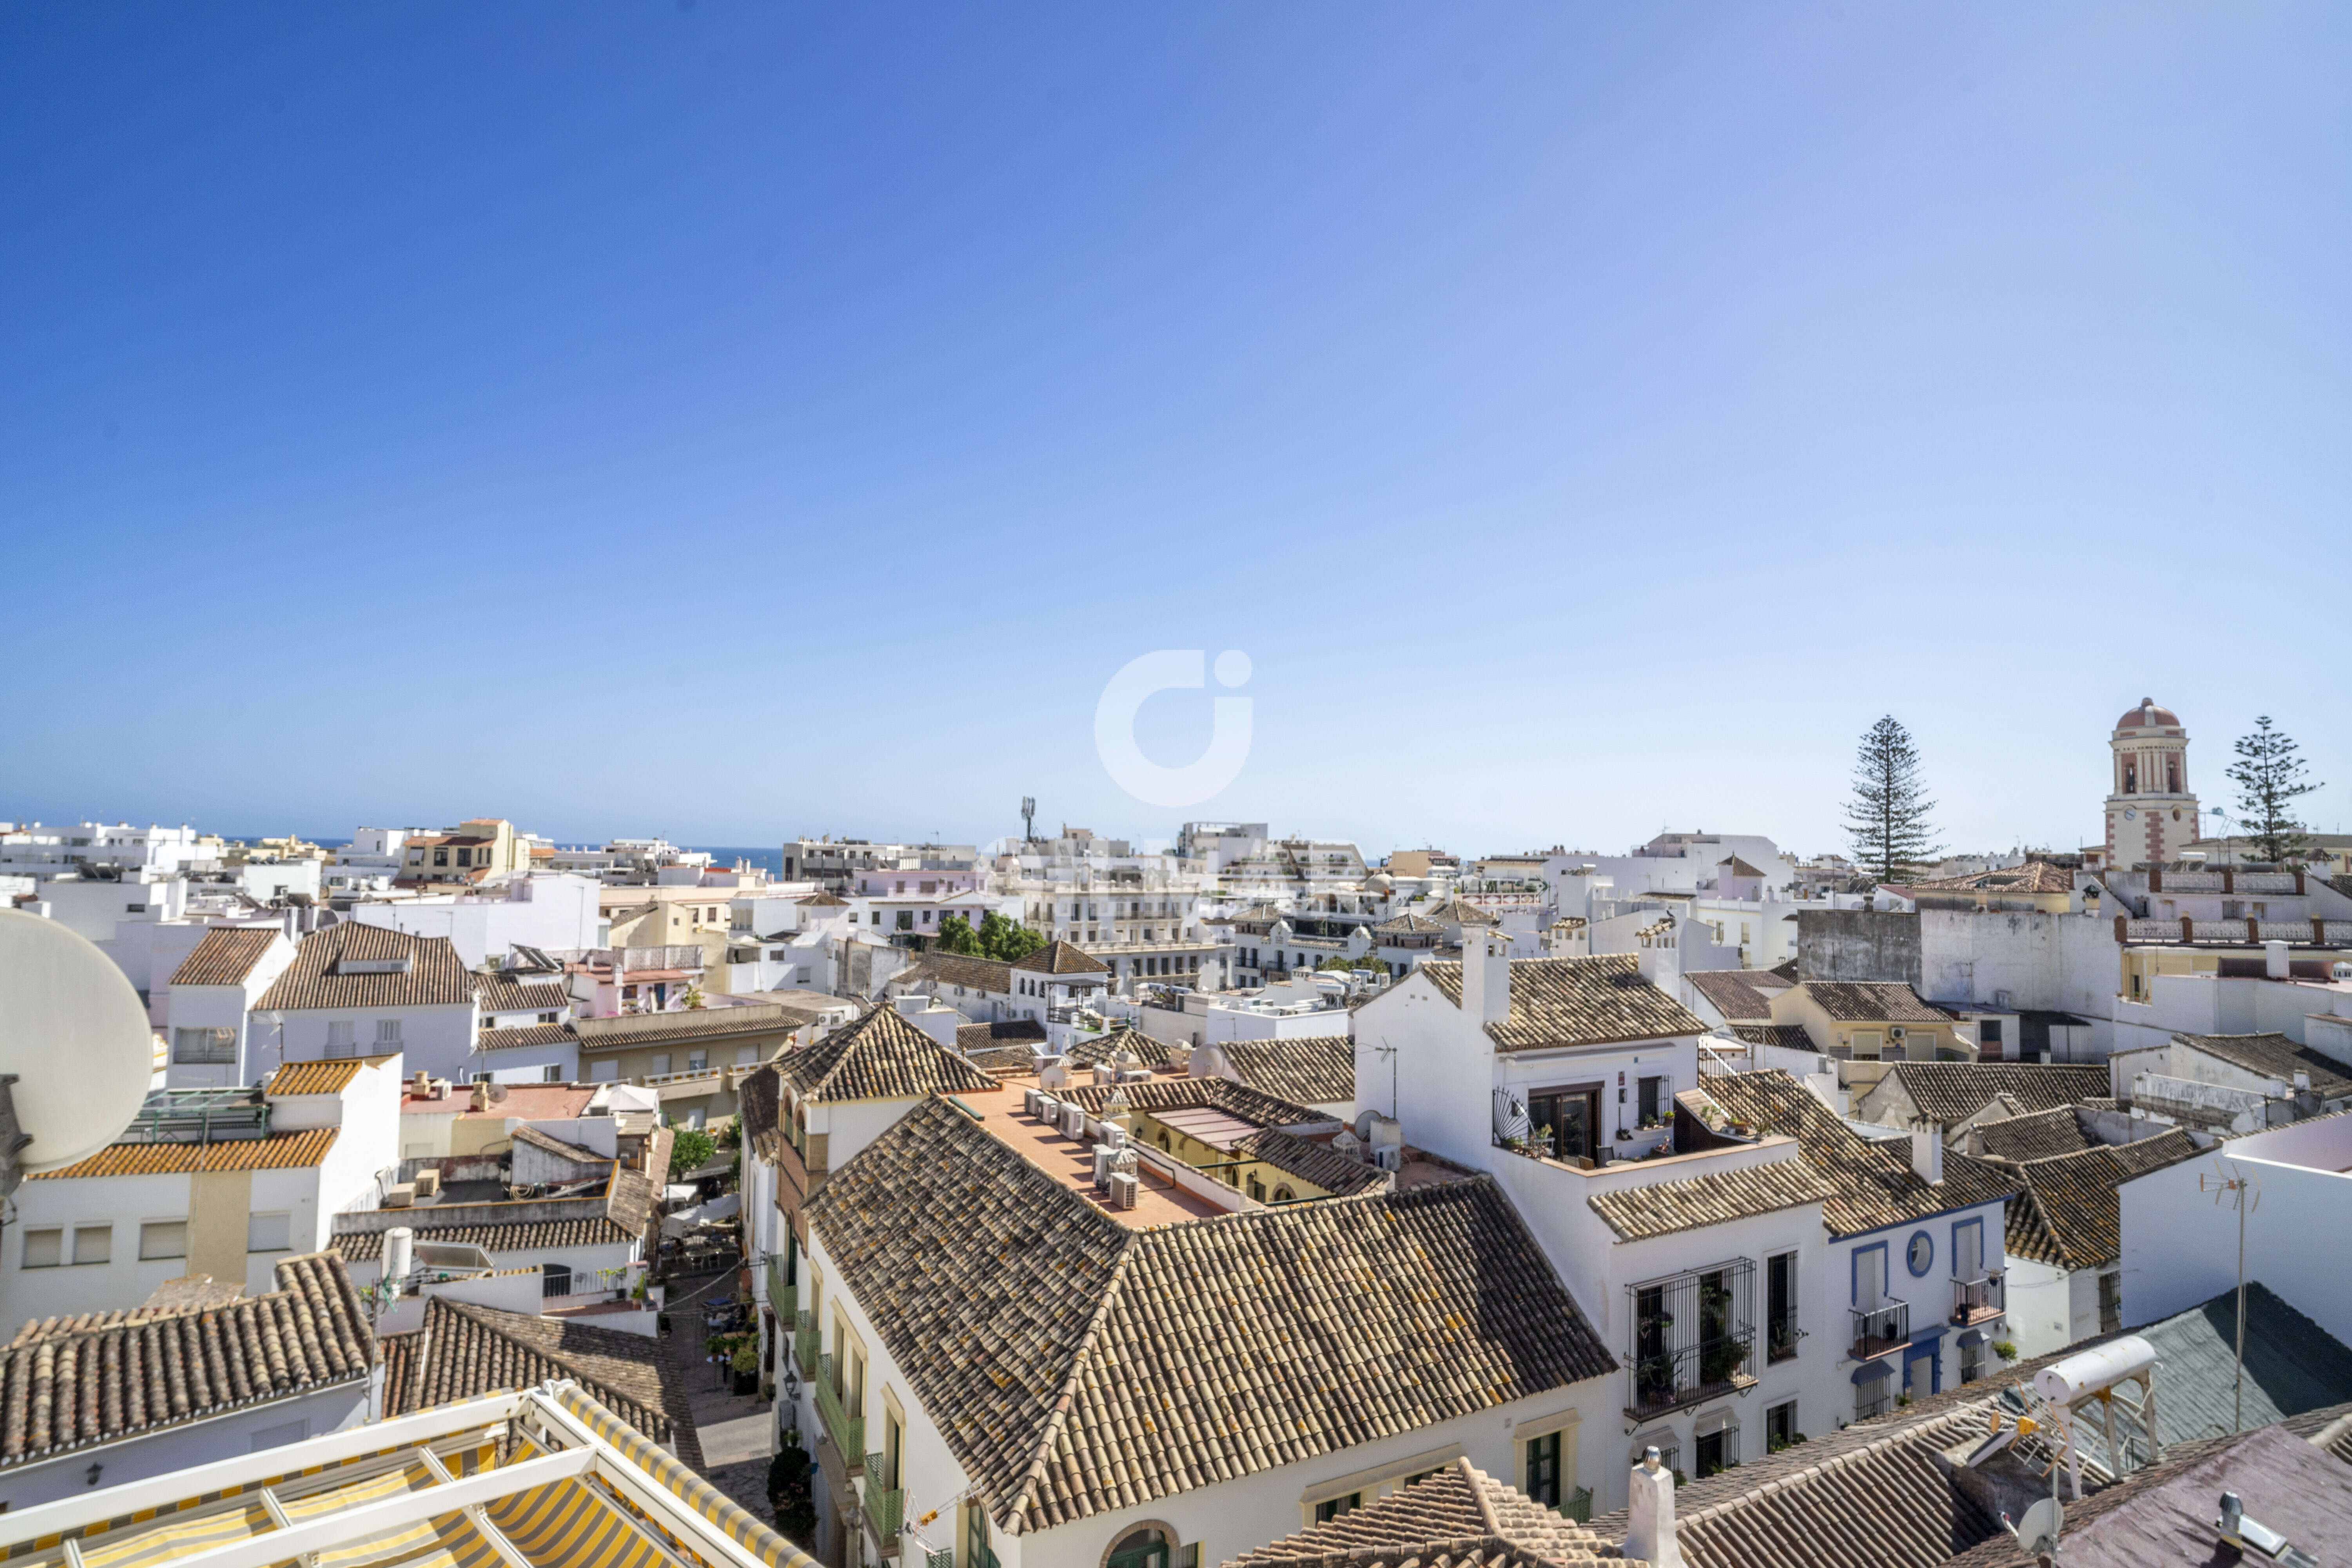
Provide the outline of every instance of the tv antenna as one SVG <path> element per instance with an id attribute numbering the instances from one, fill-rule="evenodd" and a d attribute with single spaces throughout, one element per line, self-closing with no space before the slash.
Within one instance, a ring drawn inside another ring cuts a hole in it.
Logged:
<path id="1" fill-rule="evenodd" d="M 26 1174 L 63 1168 L 91 1156 L 112 1143 L 137 1115 L 157 1074 L 156 1041 L 144 1007 L 122 971 L 97 946 L 64 925 L 19 911 L 0 909 L 0 1200 L 11 1195 Z"/>
<path id="2" fill-rule="evenodd" d="M 2238 1215 L 2238 1254 L 2235 1314 L 2236 1321 L 2236 1364 L 2233 1384 L 2233 1432 L 2243 1430 L 2242 1413 L 2243 1357 L 2246 1330 L 2246 1288 L 2245 1248 L 2246 1219 L 2249 1213 L 2259 1206 L 2261 1193 L 2259 1178 L 2241 1165 L 2233 1174 L 2227 1163 L 2217 1158 L 2215 1173 L 2200 1177 L 2200 1191 L 2214 1193 L 2217 1207 L 2227 1202 L 2234 1202 Z"/>
<path id="3" fill-rule="evenodd" d="M 1036 805 L 1034 797 L 1024 795 L 1021 802 L 1021 812 L 1024 825 L 1024 843 L 1034 840 L 1034 820 Z"/>
<path id="4" fill-rule="evenodd" d="M 1391 1068 L 1391 1118 L 1401 1119 L 1398 1083 L 1397 1048 L 1386 1043 L 1385 1037 L 1381 1036 L 1380 1044 L 1367 1047 L 1374 1055 L 1389 1058 Z"/>

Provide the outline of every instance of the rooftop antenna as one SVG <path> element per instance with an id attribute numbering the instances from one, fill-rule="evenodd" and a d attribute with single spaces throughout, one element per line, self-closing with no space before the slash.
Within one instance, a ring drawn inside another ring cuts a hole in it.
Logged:
<path id="1" fill-rule="evenodd" d="M 11 1195 L 26 1174 L 63 1168 L 99 1152 L 117 1139 L 138 1114 L 158 1068 L 155 1037 L 144 1006 L 124 973 L 100 948 L 64 925 L 16 910 L 0 910 L 0 1200 Z"/>
<path id="2" fill-rule="evenodd" d="M 2234 1202 L 2238 1215 L 2238 1258 L 2235 1312 L 2236 1321 L 2236 1363 L 2234 1388 L 2233 1432 L 2243 1431 L 2242 1410 L 2243 1354 L 2246 1328 L 2245 1226 L 2248 1213 L 2258 1206 L 2261 1194 L 2259 1178 L 2241 1166 L 2233 1175 L 2225 1162 L 2217 1159 L 2215 1174 L 2200 1176 L 2200 1191 L 2214 1193 L 2217 1208 L 2226 1200 Z"/>
<path id="3" fill-rule="evenodd" d="M 1022 796 L 1021 810 L 1024 825 L 1024 842 L 1034 840 L 1034 821 L 1036 806 L 1035 797 Z"/>
<path id="4" fill-rule="evenodd" d="M 1380 1044 L 1369 1047 L 1375 1055 L 1384 1057 L 1390 1060 L 1391 1068 L 1391 1116 L 1401 1120 L 1401 1110 L 1399 1105 L 1397 1048 L 1387 1044 L 1383 1036 Z"/>

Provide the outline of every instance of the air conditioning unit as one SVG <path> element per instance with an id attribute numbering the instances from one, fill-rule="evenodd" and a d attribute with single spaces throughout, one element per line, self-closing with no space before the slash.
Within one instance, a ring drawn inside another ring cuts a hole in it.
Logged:
<path id="1" fill-rule="evenodd" d="M 1040 1094 L 1034 1087 L 1024 1089 L 1024 1107 L 1025 1113 L 1034 1118 L 1039 1114 L 1039 1107 Z"/>
<path id="2" fill-rule="evenodd" d="M 433 1197 L 438 1194 L 439 1172 L 437 1167 L 419 1170 L 414 1177 L 414 1193 L 416 1197 Z"/>
<path id="3" fill-rule="evenodd" d="M 1401 1146 L 1391 1144 L 1376 1146 L 1374 1150 L 1374 1162 L 1378 1169 L 1390 1172 L 1400 1172 L 1402 1162 L 1402 1150 Z"/>
<path id="4" fill-rule="evenodd" d="M 1097 1191 L 1108 1190 L 1111 1176 L 1111 1163 L 1117 1152 L 1107 1145 L 1097 1144 L 1093 1151 L 1093 1184 Z"/>
<path id="5" fill-rule="evenodd" d="M 1117 1173 L 1109 1177 L 1109 1193 L 1111 1207 L 1122 1209 L 1132 1209 L 1137 1206 L 1139 1196 L 1139 1180 L 1134 1173 Z"/>
<path id="6" fill-rule="evenodd" d="M 1077 1104 L 1066 1102 L 1061 1105 L 1061 1126 L 1064 1135 L 1073 1140 L 1082 1140 L 1085 1136 L 1087 1117 L 1085 1110 Z"/>

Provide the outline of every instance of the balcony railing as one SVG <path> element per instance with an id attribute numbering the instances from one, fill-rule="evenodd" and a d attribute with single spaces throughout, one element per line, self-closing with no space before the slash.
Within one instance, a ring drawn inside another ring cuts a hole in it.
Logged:
<path id="1" fill-rule="evenodd" d="M 1909 1303 L 1895 1300 L 1871 1309 L 1850 1309 L 1853 1332 L 1851 1352 L 1855 1358 L 1864 1358 L 1880 1354 L 1906 1343 L 1909 1336 Z"/>
<path id="2" fill-rule="evenodd" d="M 864 1514 L 881 1557 L 897 1555 L 903 1521 L 904 1490 L 894 1485 L 885 1485 L 897 1479 L 883 1454 L 869 1454 L 866 1458 L 866 1487 L 864 1500 Z"/>
<path id="3" fill-rule="evenodd" d="M 859 1473 L 864 1460 L 864 1416 L 848 1415 L 834 1383 L 837 1374 L 835 1358 L 828 1354 L 821 1358 L 820 1370 L 814 1384 L 815 1403 L 825 1434 L 839 1453 L 849 1474 Z"/>
<path id="4" fill-rule="evenodd" d="M 1958 1326 L 1972 1326 L 2000 1318 L 2005 1311 L 2005 1276 L 2000 1270 L 1989 1270 L 1974 1279 L 1955 1278 L 1952 1283 L 1954 1302 L 1951 1321 Z"/>
<path id="5" fill-rule="evenodd" d="M 815 1379 L 820 1368 L 820 1331 L 813 1311 L 803 1310 L 797 1314 L 794 1323 L 794 1355 L 803 1378 Z"/>
<path id="6" fill-rule="evenodd" d="M 1636 1359 L 1633 1369 L 1633 1399 L 1630 1408 L 1636 1417 L 1644 1418 L 1709 1398 L 1754 1381 L 1750 1369 L 1752 1347 L 1750 1331 L 1742 1329 L 1735 1333 Z"/>
<path id="7" fill-rule="evenodd" d="M 793 1325 L 797 1317 L 796 1303 L 797 1285 L 784 1282 L 782 1268 L 778 1261 L 772 1258 L 766 1265 L 768 1300 L 779 1325 Z"/>
<path id="8" fill-rule="evenodd" d="M 1804 1334 L 1798 1324 L 1797 1314 L 1793 1309 L 1782 1312 L 1768 1314 L 1766 1341 L 1768 1363 L 1779 1363 L 1799 1354 L 1799 1342 Z"/>

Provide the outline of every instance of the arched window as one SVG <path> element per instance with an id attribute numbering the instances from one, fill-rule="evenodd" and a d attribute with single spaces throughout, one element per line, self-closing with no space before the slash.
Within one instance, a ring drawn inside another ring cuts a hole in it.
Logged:
<path id="1" fill-rule="evenodd" d="M 1106 1561 L 1106 1568 L 1169 1568 L 1169 1539 L 1162 1531 L 1149 1526 L 1129 1532 L 1114 1545 Z"/>
<path id="2" fill-rule="evenodd" d="M 1172 1152 L 1171 1137 L 1169 1133 L 1163 1131 L 1158 1136 L 1157 1142 L 1163 1152 Z"/>
<path id="3" fill-rule="evenodd" d="M 1273 1201 L 1278 1205 L 1296 1201 L 1296 1194 L 1287 1185 L 1279 1185 L 1275 1190 Z"/>

